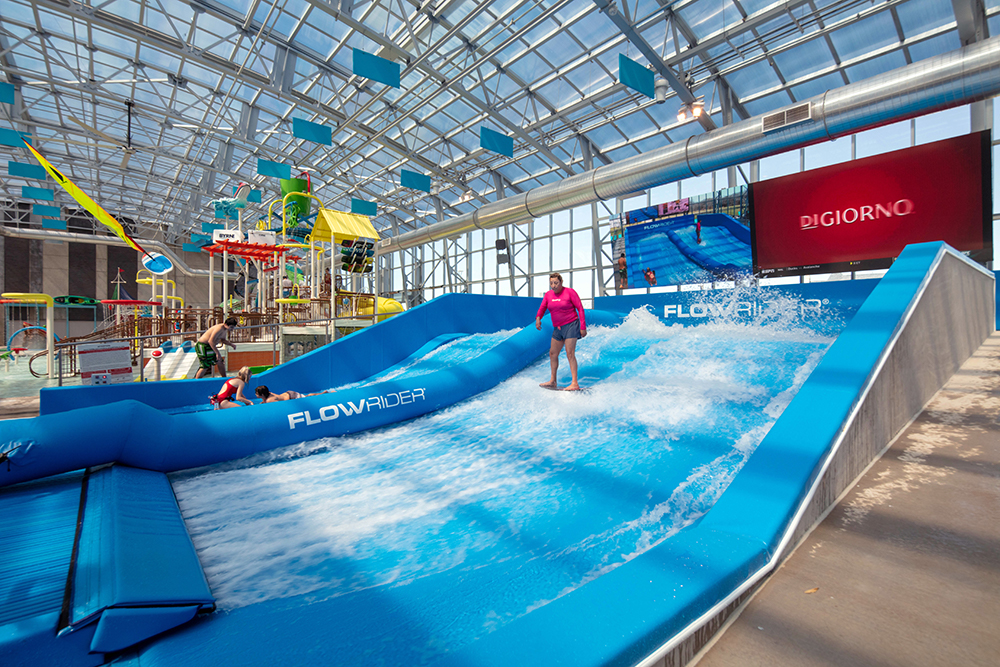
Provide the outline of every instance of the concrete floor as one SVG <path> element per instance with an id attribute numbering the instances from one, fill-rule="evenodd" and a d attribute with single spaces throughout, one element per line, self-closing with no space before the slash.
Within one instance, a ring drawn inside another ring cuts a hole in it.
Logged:
<path id="1" fill-rule="evenodd" d="M 1000 334 L 994 334 L 932 400 L 913 422 L 742 610 L 688 667 L 775 666 L 863 666 L 1000 665 L 1000 371 Z"/>

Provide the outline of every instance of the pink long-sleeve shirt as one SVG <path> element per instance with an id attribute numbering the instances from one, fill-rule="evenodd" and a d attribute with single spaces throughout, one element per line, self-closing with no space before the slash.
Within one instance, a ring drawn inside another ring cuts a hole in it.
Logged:
<path id="1" fill-rule="evenodd" d="M 579 313 L 580 327 L 582 331 L 586 329 L 584 310 L 581 300 L 576 291 L 565 286 L 558 295 L 552 290 L 546 292 L 536 317 L 541 318 L 548 309 L 550 313 L 553 326 L 558 327 L 568 324 L 577 319 L 577 312 Z"/>

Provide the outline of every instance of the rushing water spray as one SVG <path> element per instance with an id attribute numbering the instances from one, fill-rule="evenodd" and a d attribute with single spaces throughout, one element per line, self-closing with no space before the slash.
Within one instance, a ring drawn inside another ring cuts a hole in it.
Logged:
<path id="1" fill-rule="evenodd" d="M 669 538 L 710 509 L 833 341 L 800 325 L 801 303 L 774 303 L 746 324 L 735 314 L 696 327 L 666 326 L 648 310 L 635 310 L 616 328 L 593 327 L 577 348 L 583 393 L 551 392 L 537 386 L 549 376 L 547 355 L 496 388 L 437 413 L 368 433 L 314 441 L 237 461 L 172 476 L 174 488 L 218 604 L 224 610 L 297 596 L 316 602 L 404 585 L 427 585 L 429 602 L 421 614 L 437 650 L 453 649 L 573 590 Z M 459 352 L 489 349 L 510 333 L 471 336 L 399 371 L 405 376 Z M 725 298 L 745 300 L 747 294 L 734 291 Z M 559 384 L 569 379 L 563 358 Z"/>

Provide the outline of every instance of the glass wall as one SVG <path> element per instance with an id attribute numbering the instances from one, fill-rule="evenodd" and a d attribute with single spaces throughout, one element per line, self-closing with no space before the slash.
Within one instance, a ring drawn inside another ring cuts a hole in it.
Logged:
<path id="1" fill-rule="evenodd" d="M 742 187 L 756 170 L 761 181 L 969 133 L 971 126 L 970 107 L 965 106 L 870 130 L 828 142 L 782 153 L 739 166 L 735 184 L 729 182 L 727 169 L 705 174 L 618 199 L 561 212 L 504 229 L 477 230 L 454 240 L 439 241 L 382 259 L 388 284 L 382 285 L 381 292 L 412 306 L 448 292 L 461 292 L 539 297 L 548 289 L 548 275 L 553 272 L 561 273 L 565 283 L 575 289 L 589 308 L 595 295 L 614 294 L 614 262 L 610 239 L 610 219 L 622 212 L 683 198 L 701 199 L 734 185 Z M 995 194 L 1000 187 L 1000 144 L 994 131 L 993 154 L 993 201 L 994 239 L 1000 232 L 1000 198 Z M 993 127 L 1000 123 L 1000 104 L 993 104 Z M 805 277 L 811 281 L 846 278 L 846 275 Z M 703 289 L 712 285 L 687 286 L 683 289 Z M 785 282 L 799 282 L 799 277 L 778 279 Z M 598 239 L 600 254 L 595 254 L 594 237 Z M 503 241 L 506 249 L 497 250 L 497 240 Z M 733 284 L 715 284 L 719 288 Z"/>

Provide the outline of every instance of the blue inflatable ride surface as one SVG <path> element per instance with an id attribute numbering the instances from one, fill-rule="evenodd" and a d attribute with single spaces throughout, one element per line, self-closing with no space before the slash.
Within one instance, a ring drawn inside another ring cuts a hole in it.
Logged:
<path id="1" fill-rule="evenodd" d="M 550 327 L 533 328 L 537 299 L 441 298 L 410 312 L 418 315 L 440 301 L 458 312 L 407 326 L 403 315 L 308 355 L 313 366 L 279 368 L 259 380 L 278 390 L 342 387 L 333 394 L 220 412 L 168 415 L 162 411 L 191 404 L 191 396 L 142 392 L 133 400 L 75 410 L 58 410 L 16 426 L 23 457 L 11 469 L 46 470 L 48 455 L 76 457 L 61 441 L 79 441 L 83 423 L 121 422 L 127 434 L 102 433 L 90 447 L 136 467 L 183 468 L 236 458 L 284 444 L 300 443 L 275 452 L 170 475 L 170 483 L 220 612 L 200 615 L 177 629 L 115 654 L 116 648 L 167 628 L 158 614 L 126 619 L 111 605 L 102 635 L 68 634 L 132 667 L 233 664 L 633 665 L 737 590 L 771 558 L 846 416 L 942 250 L 939 243 L 907 248 L 885 280 L 793 286 L 723 294 L 685 293 L 602 298 L 588 315 L 589 335 L 577 348 L 585 394 L 552 393 L 536 386 L 547 374 Z M 162 479 L 126 474 L 129 486 L 92 513 L 99 518 L 145 487 L 163 489 Z M 172 551 L 185 552 L 161 494 L 155 504 Z M 212 603 L 189 593 L 171 623 Z M 66 664 L 92 664 L 78 646 L 65 645 Z M 41 483 L 33 482 L 0 490 L 0 502 Z M 171 604 L 170 591 L 143 585 L 160 604 Z M 188 590 L 202 590 L 188 567 L 182 577 Z M 190 394 L 219 381 L 187 382 Z M 14 659 L 31 655 L 23 639 Z M 352 354 L 341 373 L 335 358 Z M 310 385 L 318 367 L 327 374 Z M 36 616 L 38 628 L 54 619 Z M 391 340 L 401 349 L 380 349 Z"/>
<path id="2" fill-rule="evenodd" d="M 47 410 L 37 418 L 0 422 L 0 441 L 15 449 L 9 454 L 10 470 L 0 470 L 0 486 L 114 462 L 164 473 L 217 463 L 308 440 L 359 432 L 432 412 L 484 391 L 521 369 L 547 350 L 552 328 L 547 316 L 542 331 L 528 326 L 485 353 L 468 361 L 411 379 L 406 377 L 289 401 L 257 405 L 250 408 L 168 414 L 163 410 L 193 404 L 199 394 L 207 396 L 218 389 L 219 379 L 56 389 L 43 395 Z M 403 360 L 431 339 L 455 332 L 469 333 L 497 331 L 530 322 L 538 303 L 535 299 L 501 298 L 450 294 L 316 350 L 254 378 L 246 395 L 252 396 L 255 384 L 265 384 L 277 392 L 289 387 L 304 393 L 363 380 Z M 593 323 L 617 322 L 617 316 L 591 313 Z M 92 407 L 67 408 L 75 402 Z"/>

